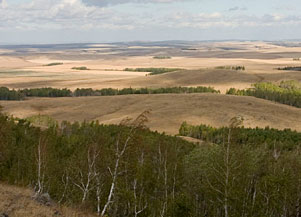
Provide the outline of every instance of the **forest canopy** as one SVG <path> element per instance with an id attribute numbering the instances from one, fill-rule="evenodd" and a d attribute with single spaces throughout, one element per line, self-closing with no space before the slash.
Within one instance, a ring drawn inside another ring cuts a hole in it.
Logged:
<path id="1" fill-rule="evenodd" d="M 203 140 L 202 145 L 193 144 L 176 137 L 150 131 L 145 126 L 148 114 L 146 111 L 134 120 L 126 120 L 118 125 L 103 125 L 96 122 L 71 123 L 63 122 L 59 125 L 55 124 L 43 130 L 32 126 L 25 120 L 0 115 L 0 181 L 33 188 L 37 195 L 47 192 L 56 203 L 75 206 L 95 212 L 102 216 L 124 217 L 141 216 L 165 217 L 202 216 L 272 216 L 276 217 L 287 216 L 298 216 L 301 203 L 300 190 L 301 186 L 300 133 L 291 130 L 259 129 L 242 128 L 242 119 L 233 119 L 228 127 L 216 128 L 204 125 L 194 126 L 184 123 L 179 131 L 181 135 L 192 136 Z"/>

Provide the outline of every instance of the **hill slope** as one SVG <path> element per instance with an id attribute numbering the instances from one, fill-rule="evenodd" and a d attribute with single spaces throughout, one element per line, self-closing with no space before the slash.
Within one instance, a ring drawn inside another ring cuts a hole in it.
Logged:
<path id="1" fill-rule="evenodd" d="M 44 115 L 48 115 L 60 121 L 64 120 L 71 121 L 98 120 L 103 123 L 118 123 L 123 119 L 127 117 L 134 118 L 145 110 L 151 110 L 149 125 L 152 130 L 164 131 L 170 134 L 176 134 L 182 122 L 186 121 L 192 124 L 208 124 L 218 127 L 227 125 L 230 119 L 238 114 L 245 118 L 244 126 L 249 127 L 263 127 L 268 126 L 280 129 L 289 128 L 301 131 L 301 109 L 296 108 L 252 97 L 247 97 L 212 94 L 167 94 L 165 95 L 132 95 L 101 97 L 57 98 L 36 98 L 19 102 L 0 102 L 6 112 L 15 116 L 23 118 L 39 114 Z"/>
<path id="2" fill-rule="evenodd" d="M 4 184 L 0 184 L 0 193 L 1 197 L 0 204 L 0 216 L 19 217 L 51 217 L 55 216 L 68 217 L 92 217 L 92 215 L 85 213 L 81 213 L 77 211 L 67 208 L 61 207 L 60 209 L 57 205 L 46 206 L 35 201 L 32 197 L 33 193 L 31 190 L 13 186 L 6 185 Z"/>
<path id="3" fill-rule="evenodd" d="M 114 87 L 122 86 L 123 87 L 162 87 L 185 86 L 212 86 L 221 91 L 224 92 L 232 87 L 238 88 L 242 89 L 250 87 L 252 84 L 263 81 L 272 82 L 278 82 L 284 80 L 297 80 L 301 81 L 301 73 L 292 71 L 288 72 L 276 71 L 271 73 L 240 71 L 231 70 L 215 69 L 201 69 L 199 70 L 184 70 L 153 76 L 142 77 L 131 79 L 127 79 L 111 81 L 107 81 L 103 86 Z"/>

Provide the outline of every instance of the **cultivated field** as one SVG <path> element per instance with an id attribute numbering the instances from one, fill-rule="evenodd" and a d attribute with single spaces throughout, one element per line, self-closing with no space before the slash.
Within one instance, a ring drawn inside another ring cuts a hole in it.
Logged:
<path id="1" fill-rule="evenodd" d="M 293 60 L 301 56 L 301 48 L 299 43 L 235 42 L 184 42 L 95 44 L 39 46 L 5 46 L 1 48 L 0 59 L 0 86 L 5 86 L 11 88 L 27 88 L 44 87 L 69 88 L 73 90 L 77 88 L 91 88 L 96 89 L 107 88 L 150 87 L 155 88 L 181 86 L 211 86 L 224 93 L 231 87 L 240 88 L 248 88 L 254 83 L 263 81 L 272 82 L 279 82 L 283 80 L 294 80 L 301 81 L 301 73 L 297 71 L 282 71 L 275 68 L 286 66 L 301 66 L 301 61 Z M 195 124 L 203 123 L 215 126 L 227 125 L 230 118 L 236 115 L 241 115 L 245 117 L 245 126 L 256 127 L 264 127 L 268 125 L 279 129 L 290 128 L 301 131 L 301 113 L 299 109 L 249 97 L 240 97 L 210 94 L 180 95 L 142 95 L 103 97 L 90 97 L 55 99 L 30 99 L 23 102 L 0 102 L 5 112 L 20 117 L 26 117 L 38 114 L 49 115 L 58 120 L 80 121 L 87 120 L 98 120 L 104 123 L 117 123 L 125 117 L 134 117 L 145 110 L 152 109 L 149 126 L 153 129 L 173 134 L 177 133 L 180 124 L 185 121 Z M 124 71 L 125 68 L 177 68 L 181 70 L 164 74 L 151 76 L 146 72 L 138 72 Z M 237 65 L 245 66 L 246 70 L 215 69 L 219 66 L 235 66 Z M 71 68 L 84 66 L 89 70 L 77 70 Z M 169 57 L 167 58 L 153 58 L 155 57 Z"/>

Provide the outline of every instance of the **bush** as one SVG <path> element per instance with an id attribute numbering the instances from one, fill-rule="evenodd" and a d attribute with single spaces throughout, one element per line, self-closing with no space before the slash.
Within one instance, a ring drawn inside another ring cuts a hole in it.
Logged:
<path id="1" fill-rule="evenodd" d="M 55 63 L 50 63 L 43 66 L 50 66 L 63 65 L 63 63 L 59 62 L 53 62 Z"/>
<path id="2" fill-rule="evenodd" d="M 82 67 L 74 67 L 71 69 L 76 70 L 90 70 L 90 69 L 84 66 L 80 66 Z"/>
<path id="3" fill-rule="evenodd" d="M 216 69 L 220 69 L 233 70 L 238 70 L 236 71 L 240 70 L 244 70 L 243 71 L 245 70 L 245 66 L 220 66 L 216 67 Z"/>

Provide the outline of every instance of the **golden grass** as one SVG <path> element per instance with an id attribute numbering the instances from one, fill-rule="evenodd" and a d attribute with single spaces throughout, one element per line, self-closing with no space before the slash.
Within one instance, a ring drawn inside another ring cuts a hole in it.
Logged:
<path id="1" fill-rule="evenodd" d="M 82 212 L 75 209 L 70 208 L 62 206 L 63 207 L 57 206 L 59 205 L 46 206 L 39 203 L 32 198 L 34 192 L 30 189 L 12 186 L 6 184 L 0 183 L 0 193 L 1 197 L 0 204 L 0 215 L 4 213 L 11 217 L 51 217 L 55 216 L 70 217 L 90 217 L 97 216 L 90 213 Z M 60 213 L 60 215 L 56 215 L 56 213 Z"/>
<path id="2" fill-rule="evenodd" d="M 264 127 L 268 126 L 280 129 L 289 128 L 301 131 L 301 109 L 264 100 L 251 97 L 246 97 L 212 94 L 168 94 L 164 95 L 134 95 L 116 96 L 96 97 L 62 98 L 36 98 L 19 102 L 0 102 L 6 112 L 15 116 L 23 118 L 39 114 L 44 115 L 48 115 L 59 121 L 65 120 L 70 121 L 86 121 L 99 120 L 101 123 L 116 124 L 126 117 L 134 118 L 145 110 L 152 110 L 151 115 L 149 117 L 150 121 L 148 125 L 152 130 L 156 130 L 170 134 L 177 134 L 180 126 L 183 121 L 187 121 L 192 124 L 207 124 L 218 127 L 228 124 L 229 120 L 234 116 L 241 115 L 246 119 L 244 123 L 246 127 Z M 35 109 L 40 107 L 44 109 Z"/>

